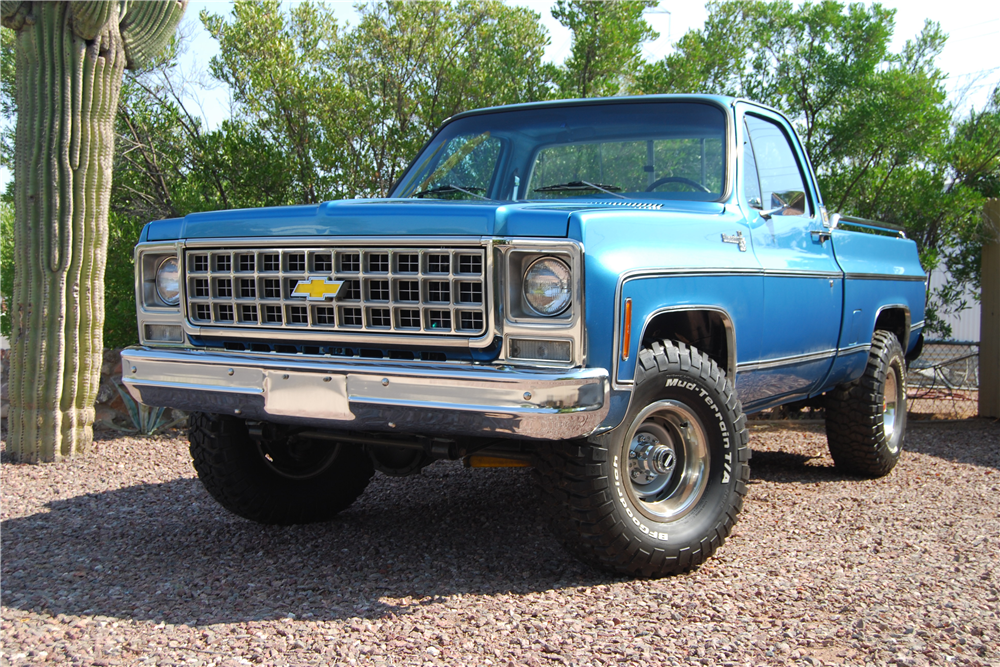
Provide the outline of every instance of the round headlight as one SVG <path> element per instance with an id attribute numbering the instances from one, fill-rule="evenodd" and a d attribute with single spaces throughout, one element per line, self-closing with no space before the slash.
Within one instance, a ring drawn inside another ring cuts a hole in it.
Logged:
<path id="1" fill-rule="evenodd" d="M 543 316 L 555 316 L 565 311 L 569 306 L 572 298 L 571 275 L 569 267 L 562 261 L 550 257 L 538 259 L 530 265 L 524 276 L 523 283 L 523 293 L 525 301 L 532 310 Z"/>
<path id="2" fill-rule="evenodd" d="M 157 293 L 162 301 L 167 304 L 173 306 L 179 304 L 179 265 L 176 257 L 169 257 L 161 262 L 156 270 L 155 283 Z"/>

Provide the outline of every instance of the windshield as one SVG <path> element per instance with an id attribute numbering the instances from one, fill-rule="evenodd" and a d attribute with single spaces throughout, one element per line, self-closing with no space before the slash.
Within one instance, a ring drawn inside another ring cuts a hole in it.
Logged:
<path id="1" fill-rule="evenodd" d="M 447 124 L 427 145 L 408 170 L 391 196 L 467 200 L 546 200 L 570 198 L 604 199 L 609 198 L 677 199 L 711 201 L 720 199 L 725 188 L 725 113 L 719 108 L 708 104 L 658 101 L 533 108 L 472 115 Z"/>

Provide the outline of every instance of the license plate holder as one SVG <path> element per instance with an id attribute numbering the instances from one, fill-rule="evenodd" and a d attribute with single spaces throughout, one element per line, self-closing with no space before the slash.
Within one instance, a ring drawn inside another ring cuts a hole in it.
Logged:
<path id="1" fill-rule="evenodd" d="M 265 411 L 272 415 L 341 420 L 351 420 L 355 417 L 350 410 L 347 394 L 346 375 L 327 375 L 289 371 L 276 371 L 266 370 L 264 381 Z"/>

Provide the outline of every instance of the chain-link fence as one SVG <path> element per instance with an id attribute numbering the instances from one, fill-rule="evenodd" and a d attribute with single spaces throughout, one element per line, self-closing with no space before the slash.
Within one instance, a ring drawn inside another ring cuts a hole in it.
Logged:
<path id="1" fill-rule="evenodd" d="M 978 414 L 979 362 L 979 343 L 925 342 L 920 358 L 910 364 L 908 372 L 908 409 L 911 415 L 917 418 L 943 418 L 960 419 L 974 417 Z"/>

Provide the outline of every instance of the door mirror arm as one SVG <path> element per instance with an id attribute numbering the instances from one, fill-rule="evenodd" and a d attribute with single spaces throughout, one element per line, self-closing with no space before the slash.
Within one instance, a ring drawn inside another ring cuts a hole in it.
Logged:
<path id="1" fill-rule="evenodd" d="M 789 207 L 787 204 L 783 204 L 780 206 L 767 210 L 763 210 L 759 211 L 759 215 L 763 218 L 767 220 L 771 219 L 772 216 L 780 214 Z"/>

